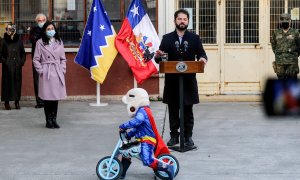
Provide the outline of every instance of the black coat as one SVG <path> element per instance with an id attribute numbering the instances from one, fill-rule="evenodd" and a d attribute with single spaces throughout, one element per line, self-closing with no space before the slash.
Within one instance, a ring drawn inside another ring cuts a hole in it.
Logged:
<path id="1" fill-rule="evenodd" d="M 36 44 L 36 43 L 41 37 L 42 33 L 42 29 L 40 27 L 36 26 L 37 27 L 33 27 L 30 32 L 30 40 L 32 44 L 31 55 L 32 53 L 32 58 L 33 58 L 35 50 Z"/>
<path id="2" fill-rule="evenodd" d="M 196 34 L 186 31 L 179 46 L 176 47 L 176 41 L 180 42 L 176 30 L 163 36 L 162 42 L 161 43 L 159 49 L 167 53 L 168 53 L 168 61 L 178 61 L 180 60 L 185 61 L 189 61 L 198 60 L 202 57 L 208 59 L 202 45 L 201 39 Z M 163 95 L 163 102 L 167 104 L 179 104 L 179 74 L 165 74 L 165 85 Z M 195 72 L 189 74 L 183 74 L 184 92 L 184 105 L 190 105 L 199 103 L 198 86 Z M 180 53 L 180 51 L 184 53 Z"/>
<path id="3" fill-rule="evenodd" d="M 22 66 L 24 65 L 25 61 L 25 50 L 22 42 L 18 34 L 16 34 L 14 36 L 12 40 L 11 37 L 5 33 L 4 35 L 4 39 L 2 41 L 2 82 L 1 97 L 1 101 L 11 101 L 20 100 L 21 95 L 22 77 Z"/>

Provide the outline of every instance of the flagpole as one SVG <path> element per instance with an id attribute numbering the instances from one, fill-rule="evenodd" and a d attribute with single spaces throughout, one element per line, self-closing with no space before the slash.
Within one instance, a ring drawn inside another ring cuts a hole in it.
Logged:
<path id="1" fill-rule="evenodd" d="M 96 99 L 96 103 L 91 103 L 88 105 L 93 106 L 98 106 L 96 107 L 102 106 L 106 106 L 109 104 L 107 103 L 101 103 L 100 100 L 100 83 L 97 82 L 96 90 L 97 92 L 96 91 L 97 96 Z"/>
<path id="2" fill-rule="evenodd" d="M 133 78 L 134 80 L 134 88 L 137 88 L 137 82 L 135 78 Z"/>

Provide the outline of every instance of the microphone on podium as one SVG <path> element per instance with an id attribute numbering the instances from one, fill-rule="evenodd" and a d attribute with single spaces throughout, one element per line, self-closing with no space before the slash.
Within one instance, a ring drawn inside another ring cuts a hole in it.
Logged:
<path id="1" fill-rule="evenodd" d="M 180 52 L 180 45 L 179 41 L 175 41 L 175 46 L 178 52 Z"/>
<path id="2" fill-rule="evenodd" d="M 185 41 L 183 43 L 184 48 L 184 52 L 187 52 L 188 47 L 188 43 L 189 42 Z"/>

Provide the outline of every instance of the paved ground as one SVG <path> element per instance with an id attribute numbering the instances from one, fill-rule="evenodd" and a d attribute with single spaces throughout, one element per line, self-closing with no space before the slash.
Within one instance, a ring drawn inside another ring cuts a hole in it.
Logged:
<path id="1" fill-rule="evenodd" d="M 118 137 L 118 125 L 127 119 L 126 107 L 119 101 L 111 101 L 107 107 L 90 107 L 86 101 L 64 101 L 59 103 L 58 121 L 62 129 L 46 129 L 45 126 L 43 109 L 34 109 L 33 101 L 21 101 L 22 110 L 0 111 L 0 180 L 98 180 L 95 170 L 98 159 L 111 154 Z M 199 146 L 198 150 L 185 153 L 172 152 L 180 162 L 180 172 L 175 179 L 180 180 L 289 180 L 300 180 L 300 118 L 276 118 L 270 119 L 266 118 L 259 103 L 217 103 L 202 103 L 194 107 L 195 117 L 194 141 Z M 127 180 L 154 180 L 152 171 L 148 168 L 142 166 L 141 162 L 135 160 L 127 175 Z M 165 106 L 160 102 L 152 102 L 151 106 L 160 132 L 162 128 Z M 168 140 L 168 127 L 163 139 Z"/>

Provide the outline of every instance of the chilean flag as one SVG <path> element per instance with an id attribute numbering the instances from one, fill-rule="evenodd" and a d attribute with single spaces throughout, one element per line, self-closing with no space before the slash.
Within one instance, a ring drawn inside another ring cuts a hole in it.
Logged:
<path id="1" fill-rule="evenodd" d="M 127 15 L 123 22 L 122 26 L 115 40 L 115 46 L 119 52 L 127 62 L 132 71 L 135 78 L 139 84 L 140 84 L 154 73 L 158 73 L 158 64 L 154 60 L 154 56 L 156 51 L 159 47 L 160 41 L 155 29 L 149 17 L 145 11 L 142 4 L 140 0 L 133 0 L 130 5 L 128 10 Z"/>
<path id="2" fill-rule="evenodd" d="M 157 128 L 151 109 L 148 107 L 144 107 L 145 110 L 147 114 L 154 133 L 155 134 L 157 143 L 155 149 L 154 156 L 157 157 L 162 154 L 170 154 L 170 152 L 168 148 L 165 144 L 157 129 Z"/>

